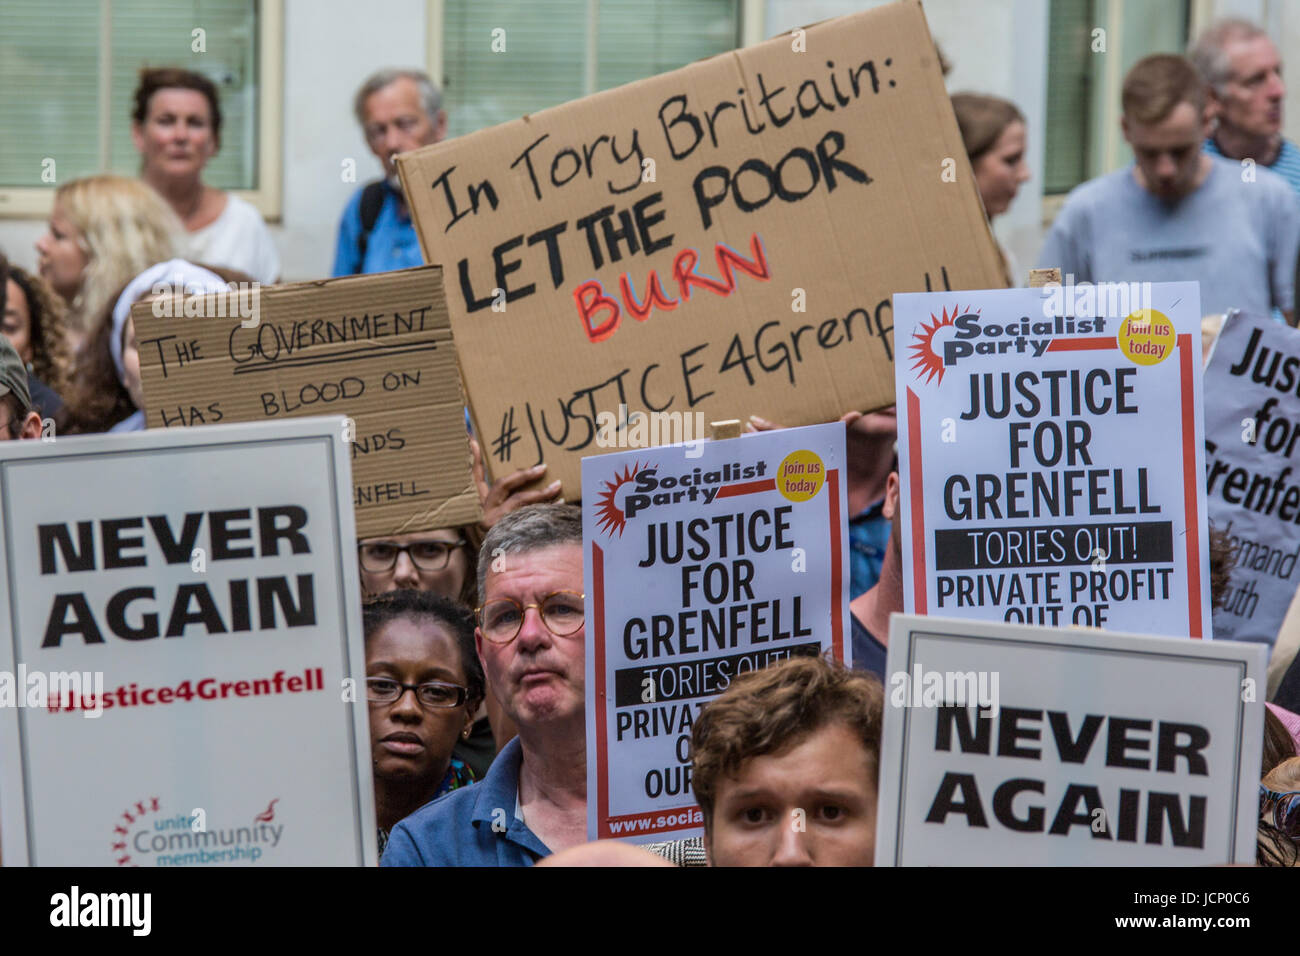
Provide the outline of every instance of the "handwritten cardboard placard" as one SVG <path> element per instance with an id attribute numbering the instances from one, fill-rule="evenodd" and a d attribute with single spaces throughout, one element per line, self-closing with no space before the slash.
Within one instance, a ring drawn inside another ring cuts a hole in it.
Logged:
<path id="1" fill-rule="evenodd" d="M 793 426 L 893 404 L 891 296 L 893 292 L 992 287 L 1004 281 L 919 2 L 908 0 L 842 18 L 399 157 L 398 165 L 427 260 L 448 270 L 448 304 L 474 421 L 493 474 L 545 461 L 570 500 L 580 496 L 580 457 L 611 447 L 639 411 L 723 419 L 756 413 Z"/>
<path id="2" fill-rule="evenodd" d="M 440 269 L 429 266 L 396 272 L 266 287 L 257 290 L 257 309 L 232 309 L 222 296 L 166 297 L 136 303 L 133 310 L 149 428 L 164 428 L 228 422 L 257 422 L 329 414 L 347 416 L 351 442 L 357 534 L 362 538 L 470 524 L 482 516 L 472 477 L 455 348 L 447 318 Z"/>

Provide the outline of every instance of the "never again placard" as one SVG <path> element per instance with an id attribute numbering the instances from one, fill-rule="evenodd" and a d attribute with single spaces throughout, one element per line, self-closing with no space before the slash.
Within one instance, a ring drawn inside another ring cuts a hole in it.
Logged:
<path id="1" fill-rule="evenodd" d="M 841 661 L 847 657 L 847 553 L 844 425 L 836 423 L 705 442 L 593 457 L 583 459 L 587 664 L 588 832 L 590 839 L 625 838 L 637 842 L 700 835 L 703 823 L 691 787 L 690 734 L 698 712 L 737 676 L 793 656 L 829 653 Z"/>
<path id="2" fill-rule="evenodd" d="M 62 866 L 373 865 L 377 860 L 360 598 L 346 445 L 335 416 L 307 421 L 215 426 L 38 442 L 0 442 L 0 621 L 0 676 L 25 675 L 25 685 L 0 708 L 0 814 L 5 864 Z"/>
<path id="3" fill-rule="evenodd" d="M 1262 691 L 1266 651 L 1261 645 L 1226 641 L 1192 642 L 1079 629 L 1054 629 L 896 614 L 891 620 L 883 728 L 875 862 L 877 866 L 1211 865 L 1254 862 L 1264 710 Z"/>
<path id="4" fill-rule="evenodd" d="M 1234 552 L 1230 591 L 1214 616 L 1216 636 L 1273 644 L 1300 580 L 1300 480 L 1293 455 L 1300 438 L 1300 332 L 1266 317 L 1231 314 L 1225 321 L 1205 371 L 1206 392 L 1214 397 L 1206 407 L 1207 488 L 1210 520 L 1227 533 Z"/>
<path id="5" fill-rule="evenodd" d="M 833 420 L 849 409 L 873 410 L 893 402 L 891 293 L 905 289 L 986 288 L 1004 281 L 920 4 L 909 0 L 845 17 L 398 157 L 398 166 L 427 261 L 443 264 L 448 276 L 448 304 L 475 426 L 493 475 L 544 461 L 570 501 L 579 497 L 579 457 L 621 443 L 601 438 L 601 415 L 618 416 L 618 433 L 637 411 L 727 419 L 754 413 L 795 426 Z"/>
<path id="6" fill-rule="evenodd" d="M 222 295 L 142 301 L 132 307 L 149 428 L 266 421 L 325 415 L 347 415 L 354 478 L 353 499 L 358 534 L 363 538 L 471 524 L 482 517 L 472 478 L 461 388 L 442 288 L 441 269 L 429 266 L 402 271 L 259 288 L 253 294 L 256 310 L 231 310 Z"/>
<path id="7" fill-rule="evenodd" d="M 1173 636 L 1211 637 L 1205 502 L 1199 297 L 1196 283 L 1124 285 L 897 295 L 894 304 L 901 358 L 896 367 L 899 423 L 905 607 L 909 612 L 1034 624 L 1094 626 Z"/>

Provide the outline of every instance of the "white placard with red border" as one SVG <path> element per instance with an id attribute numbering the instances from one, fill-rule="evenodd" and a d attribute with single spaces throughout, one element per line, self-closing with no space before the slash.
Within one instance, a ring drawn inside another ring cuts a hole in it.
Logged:
<path id="1" fill-rule="evenodd" d="M 0 444 L 0 615 L 6 635 L 0 647 L 0 830 L 5 865 L 122 866 L 376 865 L 377 853 L 349 450 L 343 417 L 332 417 Z M 4 680 L 18 693 L 5 699 Z"/>
<path id="2" fill-rule="evenodd" d="M 775 431 L 718 442 L 698 442 L 584 458 L 583 463 L 584 574 L 586 587 L 588 834 L 591 839 L 619 838 L 640 842 L 700 836 L 703 822 L 691 788 L 690 734 L 696 715 L 738 675 L 793 656 L 831 654 L 841 661 L 849 658 L 844 425 L 835 423 Z"/>
<path id="3" fill-rule="evenodd" d="M 1125 284 L 895 295 L 894 303 L 904 567 L 904 604 L 909 613 L 1043 625 L 1080 625 L 1170 636 L 1211 637 L 1205 486 L 1199 287 L 1196 283 Z"/>

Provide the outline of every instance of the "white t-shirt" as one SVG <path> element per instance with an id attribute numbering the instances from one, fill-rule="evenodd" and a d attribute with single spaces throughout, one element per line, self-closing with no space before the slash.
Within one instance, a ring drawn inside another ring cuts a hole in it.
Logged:
<path id="1" fill-rule="evenodd" d="M 261 283 L 268 284 L 278 280 L 280 271 L 279 256 L 269 231 L 260 214 L 252 205 L 227 192 L 227 204 L 220 216 L 208 226 L 189 234 L 187 242 L 187 255 L 193 262 L 241 270 Z"/>

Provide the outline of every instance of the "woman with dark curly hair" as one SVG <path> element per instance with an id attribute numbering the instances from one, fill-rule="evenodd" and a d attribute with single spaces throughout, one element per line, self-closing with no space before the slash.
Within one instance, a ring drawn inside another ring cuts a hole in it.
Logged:
<path id="1" fill-rule="evenodd" d="M 184 288 L 191 293 L 229 291 L 229 283 L 252 283 L 251 277 L 234 270 L 196 265 L 182 260 L 173 260 L 150 267 L 135 277 L 114 295 L 93 324 L 91 332 L 78 354 L 75 370 L 66 399 L 64 430 L 72 434 L 85 434 L 144 430 L 144 402 L 134 324 L 130 317 L 131 305 L 151 294 L 155 285 Z"/>
<path id="2" fill-rule="evenodd" d="M 371 598 L 363 605 L 366 675 L 376 809 L 381 855 L 390 829 L 400 820 L 443 793 L 471 784 L 475 779 L 469 766 L 452 754 L 456 741 L 471 735 L 475 712 L 485 693 L 485 677 L 475 649 L 473 614 L 454 600 L 426 591 L 399 589 Z"/>
<path id="3" fill-rule="evenodd" d="M 65 390 L 70 362 L 70 354 L 65 325 L 66 309 L 63 302 L 43 279 L 11 263 L 8 267 L 3 323 L 0 328 L 23 362 L 28 372 L 34 405 L 42 417 L 54 416 L 62 406 L 61 394 Z"/>
<path id="4" fill-rule="evenodd" d="M 182 225 L 166 202 L 144 183 L 118 175 L 96 175 L 66 182 L 55 190 L 47 232 L 35 242 L 39 273 L 68 306 L 67 325 L 72 340 L 79 345 L 93 329 L 94 320 L 117 299 L 113 293 L 148 266 L 174 258 Z"/>

